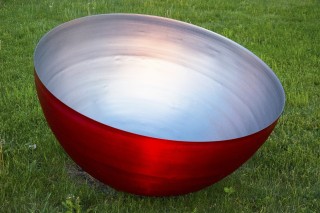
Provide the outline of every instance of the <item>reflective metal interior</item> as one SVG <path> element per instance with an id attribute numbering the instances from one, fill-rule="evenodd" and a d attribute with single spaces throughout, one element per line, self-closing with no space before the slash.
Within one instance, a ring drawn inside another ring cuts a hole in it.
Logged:
<path id="1" fill-rule="evenodd" d="M 242 137 L 259 131 L 271 124 L 280 116 L 284 106 L 284 91 L 278 79 L 268 66 L 246 49 L 232 41 L 212 32 L 196 26 L 173 20 L 151 16 L 127 14 L 110 14 L 86 17 L 63 24 L 52 30 L 41 39 L 35 51 L 35 70 L 41 81 L 54 96 L 73 109 L 90 118 L 107 125 L 126 131 L 152 137 L 182 141 L 211 141 L 224 140 Z"/>

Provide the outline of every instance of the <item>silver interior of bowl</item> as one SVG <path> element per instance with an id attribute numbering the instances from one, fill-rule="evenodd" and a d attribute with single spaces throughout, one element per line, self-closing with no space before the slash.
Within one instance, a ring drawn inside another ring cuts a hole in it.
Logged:
<path id="1" fill-rule="evenodd" d="M 181 22 L 158 17 L 128 14 L 112 14 L 86 17 L 63 24 L 51 31 L 42 38 L 35 51 L 35 67 L 37 75 L 50 92 L 69 107 L 90 118 L 107 125 L 130 132 L 152 137 L 185 141 L 214 141 L 231 139 L 246 136 L 261 130 L 275 121 L 280 115 L 284 106 L 284 91 L 279 81 L 271 69 L 249 51 L 232 41 L 205 29 Z"/>

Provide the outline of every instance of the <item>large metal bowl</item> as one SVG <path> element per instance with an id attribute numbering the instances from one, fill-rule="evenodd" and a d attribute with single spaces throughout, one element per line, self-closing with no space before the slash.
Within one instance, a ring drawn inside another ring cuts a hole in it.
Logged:
<path id="1" fill-rule="evenodd" d="M 190 24 L 170 19 L 152 16 L 128 14 L 110 14 L 84 17 L 63 24 L 53 29 L 42 38 L 36 48 L 34 58 L 36 87 L 41 105 L 50 127 L 65 150 L 76 163 L 95 178 L 119 190 L 141 195 L 159 196 L 184 194 L 198 190 L 210 185 L 231 173 L 252 156 L 268 137 L 272 131 L 284 107 L 285 99 L 284 92 L 280 82 L 270 68 L 251 52 L 231 40 L 212 32 Z"/>

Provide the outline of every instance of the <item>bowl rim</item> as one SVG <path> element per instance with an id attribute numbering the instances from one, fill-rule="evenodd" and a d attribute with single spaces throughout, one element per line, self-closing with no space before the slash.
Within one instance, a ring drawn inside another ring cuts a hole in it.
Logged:
<path id="1" fill-rule="evenodd" d="M 140 18 L 142 19 L 147 18 L 151 20 L 164 22 L 172 25 L 181 27 L 210 36 L 214 37 L 235 47 L 249 55 L 250 57 L 261 65 L 276 84 L 277 84 L 281 101 L 281 109 L 277 114 L 276 119 L 275 119 L 263 128 L 258 131 L 239 137 L 224 140 L 204 141 L 175 140 L 150 136 L 146 135 L 142 135 L 113 127 L 107 124 L 102 123 L 94 119 L 88 117 L 82 113 L 76 111 L 77 113 L 94 121 L 115 129 L 128 133 L 142 136 L 143 137 L 153 138 L 161 140 L 181 142 L 207 142 L 228 141 L 236 139 L 244 138 L 258 133 L 267 128 L 271 126 L 279 119 L 285 108 L 286 97 L 284 89 L 278 77 L 268 65 L 252 52 L 243 46 L 232 40 L 224 36 L 217 33 L 196 25 L 182 21 L 170 18 L 152 15 L 145 14 L 131 13 L 108 13 L 106 14 L 98 14 L 85 16 L 67 21 L 56 26 L 47 32 L 41 37 L 36 46 L 33 54 L 34 70 L 40 81 L 51 94 L 61 102 L 65 105 L 70 108 L 68 105 L 60 100 L 53 94 L 47 89 L 44 83 L 41 79 L 39 75 L 40 70 L 38 65 L 37 58 L 37 53 L 41 46 L 48 38 L 52 34 L 75 23 L 80 23 L 89 19 L 93 19 L 97 18 L 106 17 L 133 18 Z"/>

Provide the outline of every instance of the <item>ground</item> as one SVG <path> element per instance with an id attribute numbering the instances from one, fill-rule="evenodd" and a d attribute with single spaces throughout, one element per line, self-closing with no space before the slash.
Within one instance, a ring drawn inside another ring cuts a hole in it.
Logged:
<path id="1" fill-rule="evenodd" d="M 275 0 L 236 1 L 226 0 L 209 1 L 203 0 L 170 0 L 165 1 L 137 0 L 56 1 L 16 0 L 0 0 L 0 146 L 0 212 L 65 212 L 69 210 L 84 212 L 320 212 L 320 70 L 320 2 L 316 0 L 297 1 Z M 33 51 L 40 38 L 52 28 L 62 23 L 75 18 L 95 14 L 116 12 L 151 14 L 172 18 L 198 25 L 223 35 L 239 43 L 254 53 L 270 66 L 281 81 L 286 93 L 286 106 L 277 126 L 268 140 L 250 160 L 235 172 L 223 180 L 201 191 L 178 197 L 158 198 L 140 197 L 116 191 L 95 181 L 78 168 L 65 153 L 56 140 L 46 123 L 36 96 L 33 75 Z"/>

